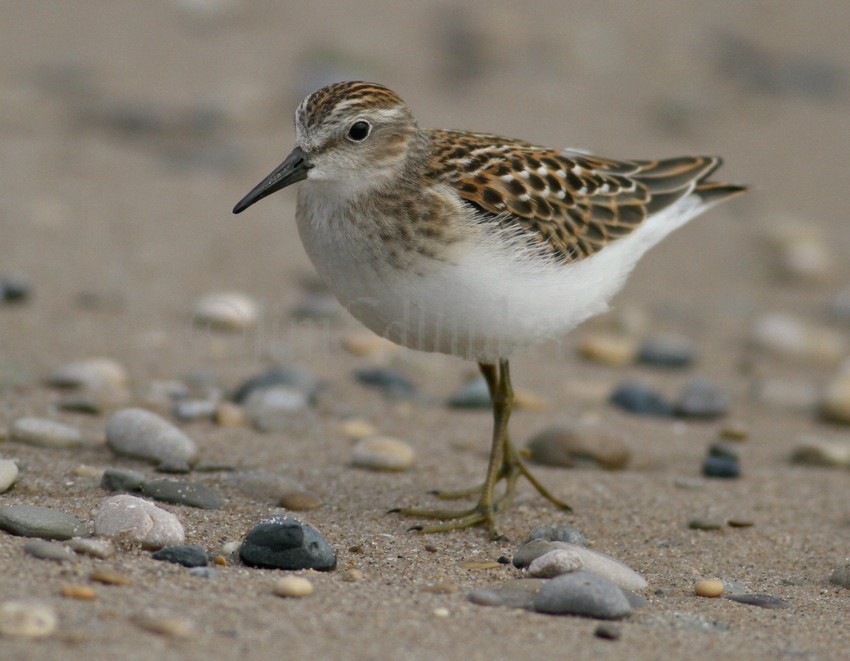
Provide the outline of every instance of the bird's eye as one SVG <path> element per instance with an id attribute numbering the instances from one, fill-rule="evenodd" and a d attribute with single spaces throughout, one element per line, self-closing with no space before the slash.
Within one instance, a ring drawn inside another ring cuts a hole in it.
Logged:
<path id="1" fill-rule="evenodd" d="M 348 139 L 357 142 L 359 142 L 367 138 L 371 130 L 371 126 L 368 121 L 358 120 L 351 125 L 348 132 Z"/>

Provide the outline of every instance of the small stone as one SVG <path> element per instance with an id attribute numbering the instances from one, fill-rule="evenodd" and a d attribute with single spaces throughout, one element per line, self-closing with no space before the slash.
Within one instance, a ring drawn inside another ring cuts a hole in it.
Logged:
<path id="1" fill-rule="evenodd" d="M 638 345 L 634 339 L 618 335 L 599 333 L 583 336 L 578 345 L 578 353 L 587 360 L 614 367 L 620 367 L 633 364 L 638 356 Z"/>
<path id="2" fill-rule="evenodd" d="M 322 500 L 310 492 L 299 490 L 284 492 L 278 502 L 279 506 L 285 509 L 293 511 L 307 511 L 319 508 L 322 504 Z"/>
<path id="3" fill-rule="evenodd" d="M 222 292 L 205 295 L 194 303 L 193 323 L 197 326 L 223 331 L 236 332 L 244 331 L 252 328 L 256 325 L 259 314 L 258 306 L 249 296 L 236 292 Z"/>
<path id="4" fill-rule="evenodd" d="M 689 521 L 688 525 L 689 529 L 707 531 L 720 530 L 723 526 L 722 522 L 712 519 L 695 518 Z"/>
<path id="5" fill-rule="evenodd" d="M 558 541 L 550 542 L 545 540 L 535 539 L 519 548 L 514 557 L 514 565 L 518 567 L 528 566 L 535 559 L 552 550 L 565 550 L 572 554 L 582 562 L 583 570 L 605 578 L 628 590 L 641 590 L 647 588 L 647 582 L 642 576 L 618 560 L 603 553 L 573 544 Z"/>
<path id="6" fill-rule="evenodd" d="M 209 565 L 209 555 L 203 547 L 196 545 L 178 545 L 176 546 L 166 546 L 153 553 L 151 557 L 156 560 L 168 562 L 181 565 L 185 567 L 203 567 Z"/>
<path id="7" fill-rule="evenodd" d="M 718 442 L 710 444 L 708 451 L 708 456 L 726 458 L 735 461 L 739 461 L 739 456 L 737 448 L 727 443 Z"/>
<path id="8" fill-rule="evenodd" d="M 135 408 L 125 408 L 114 413 L 107 422 L 106 427 L 107 444 L 115 454 L 137 458 L 156 464 L 194 464 L 199 456 L 195 442 L 177 428 L 159 416 L 147 410 Z"/>
<path id="9" fill-rule="evenodd" d="M 732 479 L 740 477 L 741 473 L 741 469 L 737 460 L 728 457 L 708 456 L 704 460 L 702 466 L 702 472 L 703 476 L 717 478 Z"/>
<path id="10" fill-rule="evenodd" d="M 453 408 L 470 409 L 484 409 L 488 410 L 492 408 L 492 403 L 487 383 L 485 379 L 479 376 L 474 378 L 466 383 L 448 398 L 448 405 Z"/>
<path id="11" fill-rule="evenodd" d="M 588 543 L 583 534 L 572 526 L 565 524 L 557 524 L 553 525 L 547 525 L 539 527 L 530 534 L 526 542 L 538 539 L 553 541 L 560 541 L 580 546 L 587 547 Z"/>
<path id="12" fill-rule="evenodd" d="M 82 435 L 78 429 L 52 420 L 32 417 L 23 417 L 14 421 L 9 429 L 10 440 L 34 446 L 56 448 L 71 448 L 80 446 L 83 442 Z"/>
<path id="13" fill-rule="evenodd" d="M 183 527 L 176 516 L 141 498 L 123 494 L 104 499 L 96 512 L 94 522 L 95 534 L 106 537 L 125 539 L 138 543 L 144 548 L 154 550 L 166 546 L 183 544 L 185 536 Z"/>
<path id="14" fill-rule="evenodd" d="M 850 440 L 845 440 L 841 438 L 827 438 L 811 435 L 805 435 L 800 438 L 792 453 L 791 460 L 794 464 L 830 467 L 850 467 Z"/>
<path id="15" fill-rule="evenodd" d="M 492 587 L 475 590 L 466 596 L 469 601 L 478 605 L 489 606 L 501 606 L 529 610 L 533 609 L 534 600 L 541 587 L 548 582 L 546 579 L 522 579 L 505 582 Z"/>
<path id="16" fill-rule="evenodd" d="M 193 567 L 189 569 L 188 573 L 193 576 L 206 579 L 213 579 L 219 576 L 220 572 L 213 567 Z"/>
<path id="17" fill-rule="evenodd" d="M 90 536 L 87 527 L 80 520 L 63 512 L 45 507 L 23 504 L 0 507 L 0 528 L 15 535 L 27 537 L 35 537 L 45 539 L 65 540 L 74 537 Z"/>
<path id="18" fill-rule="evenodd" d="M 162 635 L 183 639 L 191 638 L 197 636 L 197 631 L 193 622 L 185 618 L 179 617 L 143 616 L 134 619 L 136 625 L 145 630 Z"/>
<path id="19" fill-rule="evenodd" d="M 366 357 L 370 356 L 375 357 L 392 355 L 398 351 L 398 346 L 388 340 L 368 331 L 360 331 L 346 334 L 342 339 L 341 343 L 344 350 L 355 356 L 362 357 Z"/>
<path id="20" fill-rule="evenodd" d="M 313 593 L 314 589 L 312 584 L 308 579 L 298 576 L 286 576 L 281 578 L 275 583 L 274 592 L 281 597 L 292 598 L 298 598 L 307 596 Z"/>
<path id="21" fill-rule="evenodd" d="M 159 501 L 205 509 L 219 509 L 222 505 L 222 499 L 216 492 L 200 483 L 180 480 L 160 479 L 146 481 L 142 486 L 141 493 Z"/>
<path id="22" fill-rule="evenodd" d="M 645 385 L 635 382 L 627 382 L 617 387 L 610 397 L 610 402 L 625 411 L 639 415 L 662 417 L 671 417 L 674 413 L 673 406 L 669 403 L 659 394 Z"/>
<path id="23" fill-rule="evenodd" d="M 500 562 L 489 560 L 466 560 L 460 563 L 460 567 L 467 570 L 479 571 L 483 570 L 498 569 L 502 566 Z"/>
<path id="24" fill-rule="evenodd" d="M 251 498 L 277 504 L 284 495 L 294 492 L 304 491 L 303 484 L 293 479 L 279 474 L 266 471 L 238 471 L 228 475 L 224 479 L 227 484 L 236 488 L 243 494 Z"/>
<path id="25" fill-rule="evenodd" d="M 50 560 L 56 562 L 66 562 L 74 560 L 76 556 L 74 551 L 60 544 L 42 539 L 35 539 L 25 543 L 23 547 L 25 553 L 39 559 Z"/>
<path id="26" fill-rule="evenodd" d="M 675 412 L 679 417 L 702 419 L 712 419 L 724 416 L 728 413 L 729 401 L 725 394 L 712 382 L 706 379 L 695 379 L 686 385 L 680 393 L 674 405 Z"/>
<path id="27" fill-rule="evenodd" d="M 528 568 L 529 575 L 538 578 L 550 578 L 582 569 L 584 565 L 580 557 L 576 554 L 563 549 L 554 549 L 533 560 Z"/>
<path id="28" fill-rule="evenodd" d="M 233 402 L 244 405 L 250 395 L 257 391 L 280 386 L 285 386 L 300 392 L 309 400 L 313 399 L 321 388 L 321 383 L 305 368 L 298 366 L 290 366 L 288 367 L 275 367 L 259 375 L 249 378 L 240 385 L 231 396 Z"/>
<path id="29" fill-rule="evenodd" d="M 65 388 L 83 388 L 94 391 L 122 389 L 128 383 L 128 375 L 123 365 L 111 359 L 98 357 L 67 364 L 62 367 L 51 376 L 50 382 L 54 387 Z"/>
<path id="30" fill-rule="evenodd" d="M 74 537 L 67 541 L 67 545 L 77 553 L 101 559 L 107 558 L 115 554 L 115 548 L 111 541 L 103 539 Z"/>
<path id="31" fill-rule="evenodd" d="M 756 347 L 779 357 L 799 361 L 816 361 L 824 363 L 836 363 L 848 353 L 848 342 L 842 335 L 831 328 L 810 324 L 795 316 L 787 314 L 774 313 L 762 317 L 757 321 L 752 333 L 752 341 Z"/>
<path id="32" fill-rule="evenodd" d="M 727 599 L 735 602 L 759 607 L 769 609 L 785 609 L 790 608 L 791 604 L 777 597 L 766 594 L 732 594 L 726 596 Z"/>
<path id="33" fill-rule="evenodd" d="M 213 416 L 215 423 L 222 427 L 239 427 L 245 425 L 247 417 L 243 408 L 237 404 L 225 401 L 217 404 Z"/>
<path id="34" fill-rule="evenodd" d="M 121 492 L 130 493 L 139 491 L 147 480 L 147 476 L 142 472 L 126 469 L 109 467 L 104 470 L 100 484 L 101 488 L 113 492 Z"/>
<path id="35" fill-rule="evenodd" d="M 821 413 L 827 420 L 843 424 L 850 424 L 850 360 L 843 364 L 839 373 L 827 386 L 821 402 Z"/>
<path id="36" fill-rule="evenodd" d="M 83 600 L 93 600 L 97 598 L 97 594 L 91 586 L 78 584 L 64 584 L 60 589 L 61 596 L 68 598 Z"/>
<path id="37" fill-rule="evenodd" d="M 0 604 L 0 635 L 30 638 L 41 638 L 51 635 L 56 629 L 58 620 L 54 611 L 49 605 L 37 602 L 21 601 L 7 601 Z"/>
<path id="38" fill-rule="evenodd" d="M 562 575 L 547 581 L 539 590 L 533 601 L 534 611 L 550 614 L 571 614 L 603 619 L 620 619 L 631 615 L 632 609 L 626 597 L 616 584 L 598 575 L 584 571 L 580 571 Z"/>
<path id="39" fill-rule="evenodd" d="M 358 582 L 364 580 L 364 573 L 359 569 L 355 568 L 351 568 L 342 573 L 342 580 L 346 582 Z"/>
<path id="40" fill-rule="evenodd" d="M 132 581 L 129 577 L 122 573 L 108 568 L 97 568 L 88 576 L 91 581 L 108 585 L 131 585 Z"/>
<path id="41" fill-rule="evenodd" d="M 369 422 L 360 418 L 352 418 L 341 422 L 340 427 L 341 433 L 350 438 L 358 440 L 372 436 L 377 435 L 377 429 Z"/>
<path id="42" fill-rule="evenodd" d="M 0 274 L 0 303 L 22 303 L 28 300 L 31 295 L 31 283 L 22 275 L 6 273 L 7 274 Z"/>
<path id="43" fill-rule="evenodd" d="M 0 494 L 4 493 L 10 489 L 16 482 L 19 472 L 18 466 L 14 461 L 7 459 L 0 459 Z"/>
<path id="44" fill-rule="evenodd" d="M 80 464 L 72 469 L 72 475 L 76 477 L 93 478 L 101 479 L 104 471 L 103 469 L 85 464 Z"/>
<path id="45" fill-rule="evenodd" d="M 845 562 L 844 564 L 839 566 L 834 569 L 829 578 L 830 583 L 850 590 L 850 562 Z"/>
<path id="46" fill-rule="evenodd" d="M 246 399 L 244 403 L 245 414 L 249 421 L 260 431 L 268 433 L 273 432 L 292 432 L 305 424 L 304 411 L 308 406 L 307 396 L 299 390 L 290 386 L 274 386 L 266 388 L 254 390 Z"/>
<path id="47" fill-rule="evenodd" d="M 356 467 L 379 471 L 406 471 L 413 465 L 415 457 L 413 449 L 403 441 L 389 437 L 378 436 L 360 440 L 353 448 L 351 457 L 352 465 Z"/>
<path id="48" fill-rule="evenodd" d="M 460 588 L 457 584 L 449 582 L 441 582 L 423 587 L 423 591 L 434 594 L 454 594 L 458 592 Z"/>
<path id="49" fill-rule="evenodd" d="M 694 587 L 694 591 L 697 596 L 712 598 L 720 597 L 724 592 L 724 587 L 722 581 L 715 579 L 705 579 L 696 581 Z"/>
<path id="50" fill-rule="evenodd" d="M 274 515 L 263 520 L 247 534 L 239 549 L 240 558 L 248 565 L 265 568 L 275 568 L 292 570 L 309 569 L 328 571 L 336 568 L 336 553 L 327 541 L 312 527 L 288 516 Z"/>
<path id="51" fill-rule="evenodd" d="M 212 558 L 212 564 L 219 566 L 228 566 L 228 562 L 226 558 L 222 555 L 217 555 Z M 238 548 L 238 542 L 233 551 L 234 553 Z"/>
<path id="52" fill-rule="evenodd" d="M 695 359 L 696 353 L 692 342 L 686 338 L 678 335 L 664 334 L 649 339 L 641 347 L 638 354 L 638 361 L 644 364 L 668 368 L 683 368 L 691 366 Z"/>
<path id="53" fill-rule="evenodd" d="M 619 640 L 622 636 L 622 629 L 615 624 L 608 622 L 602 622 L 594 629 L 594 635 L 598 638 L 606 640 Z"/>
<path id="54" fill-rule="evenodd" d="M 756 524 L 753 521 L 745 519 L 732 518 L 732 519 L 727 520 L 727 526 L 734 528 L 745 528 L 752 527 Z"/>
<path id="55" fill-rule="evenodd" d="M 417 390 L 415 384 L 399 371 L 388 367 L 359 368 L 355 373 L 355 377 L 360 384 L 380 389 L 386 396 L 402 399 L 408 399 L 416 396 Z"/>
<path id="56" fill-rule="evenodd" d="M 554 426 L 541 431 L 530 440 L 527 445 L 532 461 L 543 465 L 565 467 L 597 467 L 609 470 L 621 470 L 628 464 L 631 453 L 622 437 L 612 432 L 593 425 L 578 424 L 570 426 Z"/>
<path id="57" fill-rule="evenodd" d="M 528 567 L 533 560 L 556 548 L 551 541 L 544 538 L 536 538 L 529 541 L 520 546 L 514 554 L 512 562 L 515 567 L 520 569 Z"/>
<path id="58" fill-rule="evenodd" d="M 750 433 L 748 427 L 743 422 L 734 420 L 729 422 L 719 430 L 719 436 L 724 439 L 741 442 L 747 440 Z"/>
<path id="59" fill-rule="evenodd" d="M 433 610 L 433 616 L 441 618 L 446 618 L 450 617 L 451 613 L 447 608 L 443 607 L 438 607 Z"/>
<path id="60" fill-rule="evenodd" d="M 216 412 L 218 404 L 216 401 L 203 399 L 186 399 L 176 403 L 172 411 L 175 418 L 180 421 L 185 422 L 191 422 L 199 420 L 211 420 Z"/>

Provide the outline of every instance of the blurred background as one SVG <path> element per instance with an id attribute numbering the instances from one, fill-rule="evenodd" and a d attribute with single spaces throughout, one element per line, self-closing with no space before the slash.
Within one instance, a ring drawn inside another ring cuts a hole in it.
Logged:
<path id="1" fill-rule="evenodd" d="M 27 2 L 11 0 L 0 8 L 0 271 L 11 300 L 20 286 L 31 302 L 0 314 L 2 354 L 8 372 L 37 373 L 73 357 L 104 353 L 118 357 L 140 375 L 161 375 L 215 356 L 240 373 L 276 340 L 286 345 L 281 329 L 315 285 L 293 223 L 295 191 L 286 191 L 236 219 L 230 208 L 286 155 L 293 144 L 292 111 L 305 94 L 333 80 L 366 79 L 389 85 L 409 103 L 423 126 L 482 130 L 545 144 L 584 148 L 610 157 L 649 158 L 701 152 L 721 154 L 727 161 L 719 177 L 752 186 L 751 194 L 710 213 L 670 238 L 641 263 L 618 304 L 645 306 L 674 326 L 692 326 L 688 334 L 719 356 L 708 369 L 726 373 L 741 362 L 741 353 L 725 351 L 729 341 L 742 339 L 757 316 L 779 310 L 821 320 L 846 312 L 850 243 L 845 180 L 850 149 L 850 3 L 839 1 L 607 1 L 445 2 L 210 0 Z M 194 300 L 208 292 L 243 291 L 265 310 L 265 326 L 254 336 L 229 342 L 187 332 Z M 334 361 L 317 355 L 316 369 L 333 369 Z"/>

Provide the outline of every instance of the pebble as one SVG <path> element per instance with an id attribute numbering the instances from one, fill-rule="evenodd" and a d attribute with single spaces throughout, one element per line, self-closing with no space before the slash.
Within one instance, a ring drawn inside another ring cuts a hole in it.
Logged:
<path id="1" fill-rule="evenodd" d="M 220 573 L 218 570 L 213 567 L 193 567 L 189 569 L 188 573 L 193 576 L 206 579 L 213 579 L 218 577 Z"/>
<path id="2" fill-rule="evenodd" d="M 695 361 L 696 353 L 693 343 L 688 339 L 682 336 L 673 334 L 661 334 L 646 340 L 641 346 L 638 353 L 638 362 L 648 365 L 669 368 L 683 368 L 691 366 Z"/>
<path id="3" fill-rule="evenodd" d="M 237 489 L 244 495 L 255 499 L 272 503 L 277 503 L 288 493 L 303 491 L 303 487 L 300 482 L 286 476 L 266 471 L 237 471 L 224 477 L 225 483 Z"/>
<path id="4" fill-rule="evenodd" d="M 252 298 L 244 294 L 236 292 L 220 292 L 206 295 L 196 301 L 193 308 L 193 323 L 197 326 L 206 327 L 222 331 L 238 332 L 247 330 L 255 327 L 259 316 L 259 308 Z"/>
<path id="5" fill-rule="evenodd" d="M 106 390 L 118 390 L 127 385 L 128 375 L 123 365 L 109 358 L 96 357 L 66 364 L 53 373 L 50 379 L 51 386 L 62 388 L 82 388 L 95 391 Z"/>
<path id="6" fill-rule="evenodd" d="M 839 438 L 827 438 L 811 435 L 805 435 L 799 439 L 791 455 L 791 461 L 796 464 L 816 466 L 850 468 L 850 440 Z"/>
<path id="7" fill-rule="evenodd" d="M 688 525 L 689 529 L 708 531 L 719 530 L 723 527 L 723 523 L 720 520 L 696 518 L 689 521 Z"/>
<path id="8" fill-rule="evenodd" d="M 111 467 L 107 467 L 103 473 L 100 484 L 101 488 L 113 492 L 135 492 L 139 491 L 147 480 L 147 475 L 138 471 Z"/>
<path id="9" fill-rule="evenodd" d="M 111 541 L 104 539 L 75 537 L 68 540 L 67 545 L 77 553 L 101 559 L 107 558 L 115 554 L 115 548 Z"/>
<path id="10" fill-rule="evenodd" d="M 210 510 L 222 507 L 222 500 L 218 493 L 200 483 L 181 480 L 161 479 L 156 479 L 145 482 L 140 489 L 142 494 L 160 501 L 170 503 Z"/>
<path id="11" fill-rule="evenodd" d="M 734 594 L 725 596 L 727 599 L 735 602 L 759 607 L 769 609 L 789 609 L 791 605 L 787 602 L 773 595 L 756 593 L 757 594 Z"/>
<path id="12" fill-rule="evenodd" d="M 845 562 L 844 564 L 839 566 L 834 569 L 829 578 L 830 583 L 850 590 L 850 562 Z"/>
<path id="13" fill-rule="evenodd" d="M 361 418 L 353 418 L 343 421 L 340 425 L 340 432 L 350 438 L 358 440 L 372 436 L 377 435 L 377 428 L 369 422 Z"/>
<path id="14" fill-rule="evenodd" d="M 38 559 L 49 560 L 57 562 L 67 562 L 75 559 L 76 555 L 74 551 L 64 545 L 42 539 L 34 539 L 25 543 L 23 547 L 24 552 Z"/>
<path id="15" fill-rule="evenodd" d="M 18 504 L 0 507 L 0 528 L 18 536 L 63 540 L 75 537 L 88 537 L 89 533 L 85 524 L 75 517 L 55 509 L 27 504 Z"/>
<path id="16" fill-rule="evenodd" d="M 215 414 L 218 406 L 218 402 L 214 400 L 200 399 L 188 399 L 177 402 L 171 411 L 176 419 L 183 422 L 191 422 L 199 420 L 211 420 Z"/>
<path id="17" fill-rule="evenodd" d="M 301 392 L 308 400 L 312 400 L 321 388 L 321 383 L 307 369 L 300 366 L 290 366 L 288 367 L 275 367 L 259 375 L 250 378 L 243 382 L 234 392 L 231 397 L 232 401 L 238 404 L 244 404 L 251 394 L 257 391 L 280 386 L 285 386 Z"/>
<path id="18" fill-rule="evenodd" d="M 622 629 L 618 626 L 609 622 L 602 622 L 594 629 L 594 635 L 598 638 L 606 640 L 619 640 L 622 636 Z"/>
<path id="19" fill-rule="evenodd" d="M 532 561 L 528 568 L 529 575 L 538 578 L 550 578 L 582 569 L 584 565 L 580 557 L 576 554 L 563 549 L 553 549 Z"/>
<path id="20" fill-rule="evenodd" d="M 551 614 L 568 614 L 579 615 L 601 619 L 620 619 L 631 615 L 632 609 L 625 595 L 615 583 L 599 575 L 584 571 L 580 571 L 559 576 L 549 580 L 542 586 L 534 597 L 533 606 L 536 612 Z"/>
<path id="21" fill-rule="evenodd" d="M 230 428 L 246 425 L 247 417 L 244 410 L 240 405 L 230 402 L 225 401 L 217 403 L 213 415 L 213 419 L 218 426 Z"/>
<path id="22" fill-rule="evenodd" d="M 694 587 L 694 591 L 697 596 L 712 598 L 720 597 L 724 592 L 724 587 L 722 581 L 715 579 L 703 579 L 695 582 Z"/>
<path id="23" fill-rule="evenodd" d="M 342 573 L 342 580 L 346 582 L 358 582 L 364 580 L 364 574 L 362 570 L 355 568 L 351 568 Z"/>
<path id="24" fill-rule="evenodd" d="M 52 607 L 44 603 L 28 601 L 6 601 L 0 604 L 0 636 L 15 636 L 29 638 L 41 638 L 51 635 L 56 629 L 58 622 L 57 616 Z"/>
<path id="25" fill-rule="evenodd" d="M 574 527 L 566 524 L 556 524 L 552 525 L 547 525 L 536 528 L 528 537 L 526 542 L 538 539 L 550 541 L 559 541 L 581 546 L 587 547 L 588 543 L 584 535 Z"/>
<path id="26" fill-rule="evenodd" d="M 330 545 L 314 528 L 289 516 L 273 515 L 263 520 L 246 535 L 239 549 L 239 554 L 242 561 L 251 566 L 292 570 L 309 569 L 328 571 L 336 568 L 336 553 Z"/>
<path id="27" fill-rule="evenodd" d="M 740 465 L 737 459 L 724 456 L 713 456 L 709 455 L 703 460 L 701 471 L 703 476 L 715 478 L 734 479 L 740 477 L 741 473 Z"/>
<path id="28" fill-rule="evenodd" d="M 598 363 L 614 367 L 622 367 L 634 363 L 638 355 L 638 344 L 636 340 L 624 336 L 606 333 L 595 333 L 581 337 L 577 349 L 579 354 L 586 359 Z"/>
<path id="29" fill-rule="evenodd" d="M 606 554 L 573 544 L 557 541 L 551 542 L 537 538 L 521 546 L 514 555 L 513 565 L 519 568 L 527 567 L 537 558 L 553 550 L 566 550 L 581 560 L 583 569 L 605 578 L 628 590 L 641 590 L 647 588 L 647 582 L 642 576 L 623 563 Z"/>
<path id="30" fill-rule="evenodd" d="M 830 421 L 850 425 L 850 361 L 845 361 L 838 374 L 826 387 L 821 404 L 821 412 L 824 418 Z"/>
<path id="31" fill-rule="evenodd" d="M 728 398 L 717 385 L 706 379 L 695 379 L 686 385 L 680 393 L 674 404 L 675 413 L 680 417 L 700 419 L 712 419 L 725 416 L 728 412 L 730 404 Z"/>
<path id="32" fill-rule="evenodd" d="M 7 272 L 6 274 L 0 274 L 0 303 L 21 303 L 26 301 L 30 298 L 32 288 L 30 282 L 24 276 Z"/>
<path id="33" fill-rule="evenodd" d="M 671 417 L 674 413 L 673 406 L 661 395 L 649 387 L 637 382 L 626 382 L 617 387 L 610 396 L 609 401 L 616 406 L 628 412 L 640 415 L 662 417 Z"/>
<path id="34" fill-rule="evenodd" d="M 138 543 L 144 548 L 154 550 L 166 546 L 183 544 L 185 537 L 183 526 L 176 516 L 139 497 L 123 494 L 110 497 L 102 501 L 95 514 L 94 524 L 95 534 L 106 537 L 124 539 Z"/>
<path id="35" fill-rule="evenodd" d="M 82 434 L 75 427 L 47 419 L 32 417 L 23 417 L 15 420 L 9 430 L 10 440 L 39 447 L 60 448 L 71 448 L 80 446 L 83 442 Z"/>
<path id="36" fill-rule="evenodd" d="M 816 410 L 820 403 L 821 393 L 816 383 L 810 380 L 798 378 L 771 378 L 761 381 L 756 388 L 756 394 L 761 404 L 781 410 L 809 413 Z"/>
<path id="37" fill-rule="evenodd" d="M 740 460 L 737 448 L 728 443 L 716 442 L 710 445 L 708 449 L 708 456 L 721 457 L 736 461 Z"/>
<path id="38" fill-rule="evenodd" d="M 584 424 L 576 424 L 569 426 L 555 426 L 547 428 L 534 436 L 527 444 L 531 459 L 538 464 L 561 467 L 596 467 L 608 470 L 622 470 L 628 463 L 631 456 L 630 450 L 622 436 L 594 425 Z"/>
<path id="39" fill-rule="evenodd" d="M 64 584 L 60 589 L 60 593 L 62 597 L 84 600 L 93 600 L 97 598 L 97 594 L 91 586 L 79 584 Z"/>
<path id="40" fill-rule="evenodd" d="M 4 493 L 10 489 L 15 483 L 19 474 L 19 470 L 15 461 L 7 459 L 0 459 L 0 493 Z"/>
<path id="41" fill-rule="evenodd" d="M 205 549 L 198 545 L 178 545 L 176 546 L 166 546 L 153 553 L 151 557 L 156 560 L 177 564 L 190 568 L 195 567 L 206 567 L 209 563 L 209 556 Z"/>
<path id="42" fill-rule="evenodd" d="M 484 409 L 488 410 L 492 408 L 492 403 L 487 383 L 485 379 L 479 376 L 474 378 L 467 382 L 449 397 L 448 401 L 448 405 L 453 408 L 470 409 Z"/>
<path id="43" fill-rule="evenodd" d="M 322 503 L 321 499 L 308 491 L 300 490 L 284 492 L 280 497 L 278 504 L 282 508 L 293 511 L 307 511 L 316 509 L 321 507 Z"/>
<path id="44" fill-rule="evenodd" d="M 109 585 L 131 585 L 132 581 L 129 577 L 122 573 L 112 569 L 106 568 L 97 568 L 89 574 L 89 579 L 94 582 Z"/>
<path id="45" fill-rule="evenodd" d="M 400 399 L 409 399 L 415 397 L 417 393 L 416 385 L 397 369 L 386 367 L 372 367 L 355 370 L 355 378 L 361 384 L 379 389 L 387 396 Z"/>
<path id="46" fill-rule="evenodd" d="M 183 639 L 191 638 L 197 636 L 197 630 L 193 622 L 185 618 L 174 616 L 142 616 L 134 619 L 136 625 L 145 630 L 162 635 Z"/>
<path id="47" fill-rule="evenodd" d="M 195 442 L 173 425 L 161 417 L 147 410 L 136 408 L 126 408 L 113 413 L 106 423 L 106 431 L 107 443 L 111 450 L 119 455 L 129 456 L 156 464 L 165 465 L 185 464 L 192 465 L 197 461 L 198 451 Z"/>
<path id="48" fill-rule="evenodd" d="M 353 466 L 377 471 L 406 471 L 414 464 L 415 454 L 410 445 L 403 441 L 394 438 L 383 436 L 362 439 L 353 447 L 351 455 L 351 462 Z"/>
<path id="49" fill-rule="evenodd" d="M 492 587 L 478 589 L 466 595 L 469 601 L 478 605 L 489 606 L 501 606 L 529 610 L 533 609 L 534 600 L 538 592 L 547 581 L 543 579 L 532 579 L 522 579 L 505 582 Z"/>
<path id="50" fill-rule="evenodd" d="M 268 433 L 275 432 L 290 432 L 304 425 L 305 419 L 301 414 L 308 406 L 308 398 L 302 391 L 290 386 L 274 386 L 255 390 L 245 399 L 244 406 L 246 418 L 260 431 Z"/>
<path id="51" fill-rule="evenodd" d="M 779 357 L 800 361 L 816 361 L 824 363 L 835 363 L 845 356 L 848 350 L 848 343 L 844 336 L 831 328 L 811 324 L 793 315 L 782 313 L 772 313 L 758 319 L 751 334 L 752 341 L 756 347 Z"/>
<path id="52" fill-rule="evenodd" d="M 291 314 L 295 319 L 304 320 L 315 320 L 319 321 L 324 320 L 332 321 L 340 317 L 342 313 L 343 309 L 338 300 L 331 294 L 324 292 L 313 292 L 308 294 L 292 309 Z"/>
<path id="53" fill-rule="evenodd" d="M 313 593 L 314 589 L 312 584 L 308 579 L 298 576 L 284 576 L 276 581 L 274 588 L 274 593 L 282 597 L 291 598 L 298 598 L 308 596 Z"/>

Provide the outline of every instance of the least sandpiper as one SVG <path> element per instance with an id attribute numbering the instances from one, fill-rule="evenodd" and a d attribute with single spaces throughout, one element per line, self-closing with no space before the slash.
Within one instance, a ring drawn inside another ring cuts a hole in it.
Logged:
<path id="1" fill-rule="evenodd" d="M 238 213 L 270 194 L 299 181 L 296 221 L 303 244 L 317 271 L 351 314 L 377 334 L 412 349 L 450 354 L 477 362 L 491 392 L 495 426 L 484 484 L 460 492 L 436 492 L 446 498 L 478 495 L 477 504 L 468 509 L 401 509 L 401 513 L 438 521 L 414 530 L 438 532 L 482 524 L 496 537 L 495 513 L 511 501 L 520 475 L 526 477 L 541 495 L 563 510 L 570 510 L 532 475 L 507 434 L 513 399 L 508 360 L 518 350 L 562 335 L 590 316 L 603 312 L 641 256 L 669 233 L 717 203 L 744 191 L 744 187 L 707 180 L 722 162 L 718 157 L 688 156 L 659 160 L 613 160 L 575 150 L 549 148 L 491 134 L 420 128 L 408 106 L 390 89 L 371 82 L 340 82 L 311 93 L 295 111 L 296 146 L 281 164 L 232 210 Z M 493 488 L 504 479 L 505 492 L 496 499 Z"/>

